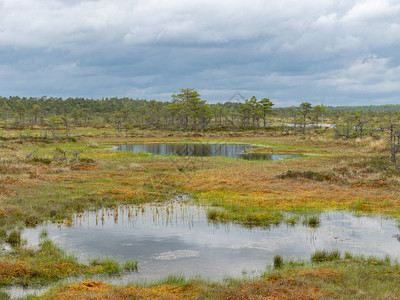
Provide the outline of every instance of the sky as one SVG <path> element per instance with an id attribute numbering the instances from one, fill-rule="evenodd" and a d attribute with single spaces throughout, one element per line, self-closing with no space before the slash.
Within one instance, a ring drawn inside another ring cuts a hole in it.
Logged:
<path id="1" fill-rule="evenodd" d="M 128 97 L 144 99 L 170 100 L 173 93 L 177 93 L 183 88 L 194 88 L 206 100 L 212 103 L 226 101 L 237 91 L 245 97 L 269 98 L 278 106 L 292 106 L 306 101 L 315 105 L 323 103 L 330 106 L 351 105 L 400 104 L 400 0 L 394 0 L 145 0 L 0 0 L 0 96 L 39 96 L 100 98 L 105 97 Z"/>

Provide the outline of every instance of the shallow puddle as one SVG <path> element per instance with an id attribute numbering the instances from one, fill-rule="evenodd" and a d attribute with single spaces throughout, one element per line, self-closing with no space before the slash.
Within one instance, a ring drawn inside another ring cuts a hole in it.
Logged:
<path id="1" fill-rule="evenodd" d="M 47 292 L 50 288 L 50 286 L 41 287 L 37 288 L 32 287 L 12 286 L 8 287 L 6 287 L 2 289 L 7 294 L 10 299 L 25 299 L 29 296 L 38 296 L 42 295 Z"/>
<path id="2" fill-rule="evenodd" d="M 300 223 L 293 226 L 283 224 L 269 228 L 249 228 L 234 224 L 216 224 L 208 222 L 206 214 L 207 208 L 177 201 L 164 205 L 149 205 L 126 207 L 120 207 L 114 210 L 104 209 L 75 216 L 71 226 L 49 224 L 26 230 L 22 236 L 32 245 L 38 244 L 38 236 L 43 229 L 47 230 L 49 238 L 68 251 L 75 254 L 82 260 L 99 256 L 110 256 L 122 261 L 135 259 L 139 261 L 139 272 L 126 275 L 123 279 L 118 279 L 119 283 L 131 280 L 155 280 L 173 273 L 189 276 L 199 275 L 203 277 L 218 280 L 225 276 L 257 275 L 272 263 L 274 255 L 279 254 L 286 258 L 303 258 L 308 260 L 315 249 L 337 249 L 358 254 L 382 256 L 389 255 L 395 258 L 400 258 L 400 243 L 394 236 L 400 232 L 395 221 L 377 217 L 358 217 L 346 212 L 334 212 L 320 214 L 321 223 L 319 227 L 314 229 Z"/>
<path id="3" fill-rule="evenodd" d="M 258 153 L 245 153 L 246 150 L 257 148 L 257 146 L 246 144 L 240 144 L 218 143 L 214 144 L 210 143 L 153 143 L 149 144 L 133 144 L 119 145 L 114 147 L 113 150 L 120 151 L 128 151 L 138 153 L 150 153 L 156 155 L 171 155 L 184 156 L 207 157 L 219 157 L 240 158 L 248 160 L 270 160 L 274 161 L 289 158 L 294 158 L 301 157 L 301 155 L 291 154 L 280 154 Z"/>

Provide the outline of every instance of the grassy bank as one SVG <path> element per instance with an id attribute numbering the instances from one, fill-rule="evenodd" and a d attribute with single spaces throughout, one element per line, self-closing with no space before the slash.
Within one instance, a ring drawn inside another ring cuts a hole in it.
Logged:
<path id="1" fill-rule="evenodd" d="M 87 281 L 72 285 L 55 288 L 39 299 L 74 299 L 78 298 L 85 299 L 173 299 L 366 299 L 396 299 L 400 294 L 400 265 L 396 262 L 391 262 L 389 258 L 381 259 L 370 257 L 354 257 L 348 253 L 330 252 L 319 251 L 314 254 L 310 262 L 292 261 L 287 261 L 277 264 L 258 279 L 228 279 L 220 283 L 213 283 L 197 279 L 187 279 L 180 277 L 172 276 L 154 284 L 134 285 L 123 287 L 112 286 L 104 283 Z"/>
<path id="2" fill-rule="evenodd" d="M 50 240 L 43 239 L 37 249 L 19 246 L 10 251 L 1 254 L 0 259 L 0 286 L 18 285 L 44 284 L 53 282 L 66 277 L 78 275 L 109 274 L 120 274 L 124 269 L 132 271 L 137 271 L 137 262 L 128 262 L 122 265 L 113 259 L 93 259 L 87 264 L 79 263 L 74 255 L 68 255 L 61 249 L 54 245 Z"/>

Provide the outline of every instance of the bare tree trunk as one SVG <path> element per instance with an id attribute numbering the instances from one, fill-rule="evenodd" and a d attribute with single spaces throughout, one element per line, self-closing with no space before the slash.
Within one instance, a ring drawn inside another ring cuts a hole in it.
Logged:
<path id="1" fill-rule="evenodd" d="M 122 123 L 120 119 L 118 122 L 118 132 L 121 133 L 122 128 L 121 127 Z"/>
<path id="2" fill-rule="evenodd" d="M 391 149 L 391 158 L 392 162 L 396 163 L 396 151 L 398 147 L 397 148 L 396 141 L 396 133 L 393 127 L 393 125 L 391 125 L 391 137 L 390 141 Z"/>

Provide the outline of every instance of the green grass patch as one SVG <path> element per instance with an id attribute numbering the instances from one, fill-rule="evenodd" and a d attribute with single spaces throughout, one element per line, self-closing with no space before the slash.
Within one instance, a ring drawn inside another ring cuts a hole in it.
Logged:
<path id="1" fill-rule="evenodd" d="M 340 251 L 336 250 L 330 250 L 332 251 L 324 250 L 316 250 L 312 256 L 311 257 L 311 261 L 316 263 L 320 263 L 322 262 L 338 260 L 341 258 L 341 254 Z"/>
<path id="2" fill-rule="evenodd" d="M 41 242 L 39 249 L 35 249 L 24 247 L 15 248 L 12 252 L 3 253 L 0 257 L 0 286 L 15 285 L 17 284 L 22 285 L 43 284 L 61 279 L 70 276 L 84 274 L 88 275 L 97 274 L 106 274 L 115 273 L 115 263 L 109 260 L 105 260 L 95 264 L 87 265 L 79 263 L 74 255 L 69 255 L 55 245 L 49 240 L 45 240 Z M 121 269 L 118 264 L 117 272 Z"/>
<path id="3" fill-rule="evenodd" d="M 129 260 L 131 261 L 126 261 L 123 265 L 123 270 L 132 271 L 133 271 L 137 272 L 138 270 L 138 263 L 137 261 Z"/>
<path id="4" fill-rule="evenodd" d="M 96 267 L 101 266 L 106 274 L 120 274 L 122 270 L 122 268 L 120 264 L 116 259 L 108 257 L 104 258 L 95 258 L 91 260 L 90 261 L 89 265 L 93 267 Z"/>
<path id="5" fill-rule="evenodd" d="M 296 225 L 299 222 L 300 218 L 300 217 L 296 215 L 291 215 L 293 216 L 289 216 L 285 218 L 285 223 L 286 223 L 292 226 Z"/>
<path id="6" fill-rule="evenodd" d="M 279 225 L 284 219 L 284 215 L 281 211 L 267 210 L 262 210 L 254 208 L 244 208 L 244 207 L 228 205 L 221 208 L 212 208 L 207 211 L 207 216 L 208 220 L 215 222 L 226 222 L 230 221 L 239 223 L 246 226 L 264 226 Z"/>

